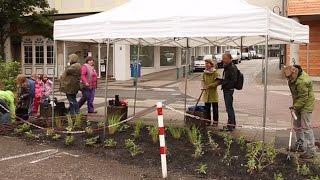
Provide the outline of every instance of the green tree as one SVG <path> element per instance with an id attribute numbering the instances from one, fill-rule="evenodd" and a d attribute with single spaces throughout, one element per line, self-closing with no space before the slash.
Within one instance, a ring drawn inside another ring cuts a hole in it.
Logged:
<path id="1" fill-rule="evenodd" d="M 53 18 L 49 15 L 51 15 L 57 11 L 50 9 L 47 0 L 0 0 L 0 59 L 5 60 L 5 55 L 4 51 L 5 49 L 4 44 L 8 37 L 21 33 L 21 32 L 31 34 L 31 33 L 45 36 L 50 38 L 52 36 L 53 22 Z"/>

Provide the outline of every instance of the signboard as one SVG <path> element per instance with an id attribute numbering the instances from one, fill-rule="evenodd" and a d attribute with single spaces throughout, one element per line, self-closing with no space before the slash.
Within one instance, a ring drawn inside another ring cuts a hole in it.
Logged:
<path id="1" fill-rule="evenodd" d="M 101 73 L 102 72 L 106 72 L 106 65 L 101 65 L 100 68 Z"/>

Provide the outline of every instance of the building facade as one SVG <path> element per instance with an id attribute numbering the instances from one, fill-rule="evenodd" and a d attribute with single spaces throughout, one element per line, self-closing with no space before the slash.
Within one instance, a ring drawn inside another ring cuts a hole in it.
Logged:
<path id="1" fill-rule="evenodd" d="M 109 76 L 119 80 L 126 80 L 130 79 L 130 66 L 137 58 L 137 46 L 130 45 L 112 44 L 109 50 L 109 62 L 106 66 L 106 56 L 107 48 L 105 44 L 74 42 L 67 42 L 57 41 L 56 63 L 53 59 L 54 53 L 53 41 L 36 35 L 23 36 L 20 43 L 15 42 L 15 46 L 11 45 L 11 57 L 16 57 L 16 59 L 21 59 L 23 73 L 30 76 L 32 72 L 43 73 L 52 76 L 55 74 L 59 77 L 67 65 L 68 61 L 67 58 L 69 54 L 76 53 L 80 58 L 80 60 L 83 64 L 89 53 L 95 60 L 95 66 L 98 71 L 99 77 L 104 77 L 107 70 Z M 140 49 L 140 60 L 142 67 L 142 75 L 170 69 L 181 68 L 187 64 L 186 50 L 174 47 L 159 47 L 147 46 Z M 127 0 L 49 0 L 50 7 L 55 8 L 58 12 L 54 17 L 55 20 L 61 20 L 79 17 L 88 15 L 108 10 L 127 2 Z M 234 48 L 225 46 L 220 47 L 214 46 L 208 46 L 195 48 L 191 50 L 191 60 L 201 55 L 222 53 L 227 49 Z M 283 13 L 283 0 L 247 0 L 249 3 L 268 8 L 279 14 Z"/>
<path id="2" fill-rule="evenodd" d="M 320 76 L 320 0 L 287 0 L 287 13 L 288 17 L 292 18 L 301 23 L 307 25 L 309 25 L 310 29 L 310 37 L 309 35 L 310 40 L 309 47 L 306 45 L 292 45 L 286 49 L 288 49 L 287 55 L 291 57 L 290 61 L 287 61 L 287 64 L 294 64 L 292 63 L 300 64 L 303 68 L 306 71 L 312 76 Z M 294 59 L 291 58 L 294 57 Z"/>

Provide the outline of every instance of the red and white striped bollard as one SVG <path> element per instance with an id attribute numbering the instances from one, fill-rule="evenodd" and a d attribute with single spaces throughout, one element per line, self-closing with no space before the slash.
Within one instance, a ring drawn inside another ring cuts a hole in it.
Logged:
<path id="1" fill-rule="evenodd" d="M 163 113 L 162 102 L 158 102 L 157 105 L 158 122 L 159 134 L 160 150 L 161 160 L 162 172 L 163 178 L 167 178 L 167 169 L 166 154 L 165 137 L 165 131 L 163 119 Z"/>

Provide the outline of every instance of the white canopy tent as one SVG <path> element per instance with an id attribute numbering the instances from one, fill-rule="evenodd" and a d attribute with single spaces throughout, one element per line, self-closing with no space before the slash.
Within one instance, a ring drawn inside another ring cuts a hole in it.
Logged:
<path id="1" fill-rule="evenodd" d="M 248 4 L 243 0 L 139 0 L 132 0 L 124 4 L 111 10 L 93 15 L 68 20 L 56 21 L 54 24 L 54 40 L 67 41 L 93 42 L 104 43 L 116 42 L 126 44 L 133 44 L 159 46 L 174 46 L 186 48 L 199 46 L 220 45 L 240 46 L 240 42 L 245 46 L 265 44 L 266 48 L 266 52 L 269 44 L 282 44 L 293 43 L 302 44 L 309 43 L 309 27 L 298 23 L 291 19 L 285 18 L 273 13 L 268 9 L 263 8 Z M 267 52 L 264 65 L 265 88 L 263 124 L 265 128 L 266 122 L 267 80 Z"/>

